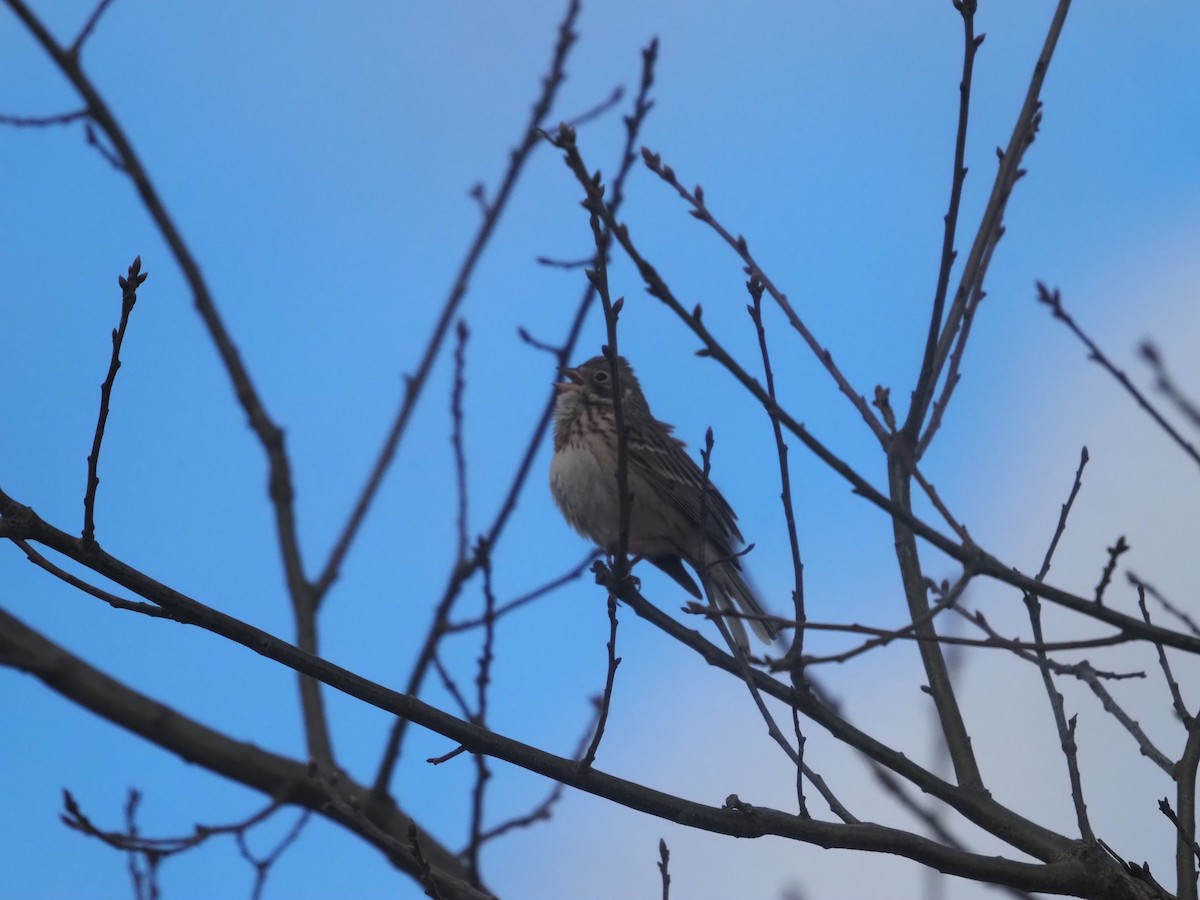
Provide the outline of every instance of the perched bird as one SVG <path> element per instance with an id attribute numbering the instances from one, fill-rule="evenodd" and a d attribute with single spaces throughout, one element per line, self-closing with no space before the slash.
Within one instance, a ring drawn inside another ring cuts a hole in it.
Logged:
<path id="1" fill-rule="evenodd" d="M 733 510 L 672 433 L 674 427 L 654 418 L 631 366 L 623 357 L 618 358 L 622 416 L 627 431 L 626 450 L 630 516 L 627 549 L 631 555 L 651 562 L 698 599 L 703 599 L 695 581 L 684 567 L 685 562 L 694 569 L 711 601 L 719 610 L 736 608 L 751 615 L 763 615 L 763 609 L 745 579 L 735 549 L 743 543 Z M 573 529 L 609 552 L 618 545 L 620 506 L 617 479 L 617 435 L 610 361 L 601 355 L 562 372 L 567 380 L 556 384 L 554 451 L 550 469 L 550 485 L 557 506 Z M 777 640 L 778 630 L 770 621 L 748 619 L 750 626 L 765 643 Z M 731 616 L 725 619 L 742 648 L 748 648 L 743 620 Z"/>

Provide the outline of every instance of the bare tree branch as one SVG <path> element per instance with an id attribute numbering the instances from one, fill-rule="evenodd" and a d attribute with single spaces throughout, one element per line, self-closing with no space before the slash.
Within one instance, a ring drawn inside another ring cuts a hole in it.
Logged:
<path id="1" fill-rule="evenodd" d="M 554 409 L 557 393 L 552 386 L 547 388 L 547 398 L 502 502 L 485 536 L 486 546 L 497 546 L 515 508 L 541 446 Z M 620 165 L 609 202 L 611 211 L 618 209 L 624 196 L 624 185 L 635 159 L 633 149 L 645 119 L 652 107 L 648 92 L 653 85 L 654 67 L 657 56 L 657 41 L 652 41 L 642 53 L 643 61 L 641 84 L 632 113 L 625 117 L 626 137 Z M 414 664 L 407 684 L 409 693 L 417 693 L 424 680 L 435 647 L 447 629 L 448 617 L 459 591 L 477 569 L 480 561 L 472 558 L 467 565 L 457 565 L 436 608 L 426 640 Z M 586 317 L 596 298 L 595 288 L 589 283 L 583 293 L 563 344 L 557 351 L 554 372 L 555 377 L 574 351 Z M 376 792 L 384 793 L 391 780 L 408 723 L 401 719 L 395 724 L 388 737 L 374 783 Z M 611 234 L 605 231 L 605 251 L 607 255 L 612 239 Z"/>
<path id="2" fill-rule="evenodd" d="M 84 503 L 84 522 L 82 536 L 85 544 L 95 542 L 94 510 L 97 488 L 99 484 L 98 469 L 100 451 L 109 412 L 111 397 L 116 375 L 121 365 L 120 353 L 129 319 L 137 298 L 136 294 L 138 287 L 148 278 L 148 273 L 141 273 L 141 260 L 138 256 L 129 267 L 126 277 L 119 277 L 119 284 L 122 290 L 121 312 L 118 327 L 112 331 L 112 352 L 107 375 L 101 386 L 101 394 L 97 424 L 95 429 L 91 452 L 88 457 L 88 471 Z"/>
<path id="3" fill-rule="evenodd" d="M 969 320 L 983 296 L 983 281 L 995 247 L 1003 234 L 1003 219 L 1009 198 L 1016 183 L 1024 174 L 1021 163 L 1040 123 L 1041 107 L 1040 93 L 1068 13 L 1071 0 L 1059 0 L 1006 150 L 999 153 L 1000 163 L 987 204 L 963 268 L 953 300 L 947 312 L 933 357 L 911 405 L 903 432 L 911 437 L 917 434 L 923 422 L 933 391 L 955 343 L 965 346 L 965 339 L 959 332 Z M 915 446 L 915 455 L 919 461 L 935 432 L 932 422 Z M 945 408 L 956 378 L 947 378 L 945 387 L 946 399 L 940 403 Z"/>
<path id="4" fill-rule="evenodd" d="M 1038 281 L 1037 288 L 1039 302 L 1049 307 L 1055 319 L 1063 322 L 1088 349 L 1090 359 L 1104 368 L 1125 390 L 1135 401 L 1139 407 L 1149 415 L 1160 429 L 1173 440 L 1180 449 L 1196 463 L 1200 465 L 1200 451 L 1180 434 L 1165 418 L 1162 414 L 1129 379 L 1125 372 L 1115 366 L 1098 346 L 1073 319 L 1063 305 L 1060 292 L 1056 289 L 1051 290 Z"/>
<path id="5" fill-rule="evenodd" d="M 940 263 L 924 356 L 917 381 L 917 389 L 906 426 L 909 442 L 914 443 L 924 412 L 917 413 L 917 396 L 925 398 L 921 403 L 927 403 L 936 380 L 935 355 L 942 329 L 944 311 L 950 276 L 957 254 L 955 247 L 959 210 L 967 172 L 965 161 L 973 73 L 976 54 L 985 37 L 974 33 L 974 17 L 977 6 L 976 0 L 955 0 L 954 5 L 962 17 L 964 38 L 962 73 L 959 84 L 959 105 L 949 203 L 945 217 Z"/>
<path id="6" fill-rule="evenodd" d="M 365 834 L 358 822 L 327 807 L 327 793 L 308 777 L 308 764 L 271 753 L 216 731 L 120 683 L 39 635 L 7 612 L 0 610 L 0 664 L 34 675 L 52 689 L 99 716 L 215 774 L 233 780 L 278 801 L 308 808 L 354 832 L 385 853 L 396 868 L 414 875 L 413 860 L 379 840 L 379 834 L 402 835 L 410 819 L 391 801 L 373 803 L 365 813 L 379 833 Z M 428 841 L 425 848 L 439 873 L 437 878 L 465 885 L 465 871 L 452 852 Z M 355 793 L 365 794 L 367 789 L 355 787 Z M 487 895 L 476 893 L 472 896 L 477 900 Z M 272 637 L 282 647 L 291 646 Z"/>
<path id="7" fill-rule="evenodd" d="M 534 106 L 517 148 L 511 152 L 509 165 L 491 202 L 487 204 L 484 217 L 460 267 L 414 374 L 406 378 L 404 396 L 375 463 L 357 500 L 314 585 L 318 605 L 337 578 L 340 568 L 394 458 L 446 334 L 468 288 L 470 278 L 483 254 L 527 161 L 540 140 L 540 133 L 556 99 L 558 90 L 565 78 L 565 64 L 570 49 L 578 37 L 574 30 L 580 7 L 579 0 L 570 0 L 566 13 L 558 28 L 558 37 L 548 74 L 543 80 L 543 90 Z"/>
<path id="8" fill-rule="evenodd" d="M 317 597 L 304 573 L 295 519 L 294 497 L 289 458 L 285 448 L 283 430 L 274 423 L 260 397 L 217 308 L 197 262 L 170 215 L 132 145 L 103 98 L 81 68 L 77 51 L 94 20 L 80 35 L 72 49 L 60 46 L 40 19 L 31 12 L 24 0 L 4 0 L 83 99 L 91 123 L 101 130 L 112 148 L 113 160 L 132 181 L 150 217 L 171 250 L 193 295 L 194 303 L 218 351 L 238 399 L 267 458 L 269 489 L 286 580 L 296 622 L 297 644 L 311 653 L 317 653 L 317 637 L 314 617 Z M 320 691 L 314 681 L 302 678 L 299 683 L 308 751 L 312 757 L 332 766 L 333 752 Z M 102 2 L 92 17 L 95 21 L 107 6 Z"/>
<path id="9" fill-rule="evenodd" d="M 734 237 L 709 211 L 702 188 L 698 185 L 690 192 L 678 179 L 673 169 L 663 163 L 660 155 L 642 147 L 643 160 L 647 167 L 669 185 L 692 207 L 691 215 L 709 226 L 737 253 L 744 263 L 746 273 L 764 287 L 784 313 L 792 327 L 797 331 L 832 377 L 840 390 L 855 408 L 881 444 L 886 446 L 888 439 L 886 431 L 872 412 L 865 398 L 855 390 L 834 362 L 831 352 L 821 345 L 793 308 L 785 294 L 778 289 L 750 254 L 746 239 L 740 235 Z"/>
<path id="10" fill-rule="evenodd" d="M 793 505 L 793 494 L 787 457 L 788 451 L 779 422 L 772 417 L 772 427 L 780 473 L 781 498 L 792 561 L 794 579 L 793 602 L 795 624 L 792 643 L 787 655 L 799 658 L 803 655 L 804 631 L 806 619 L 803 582 L 803 564 L 800 552 Z M 764 377 L 768 395 L 776 406 L 775 383 L 761 310 L 761 303 L 764 287 L 763 283 L 752 275 L 746 284 L 752 302 L 747 308 L 755 327 L 763 362 Z"/>
<path id="11" fill-rule="evenodd" d="M 1174 772 L 1177 788 L 1176 796 L 1178 812 L 1172 819 L 1179 831 L 1176 853 L 1177 889 L 1181 900 L 1197 900 L 1197 862 L 1200 858 L 1200 848 L 1196 841 L 1196 789 L 1197 769 L 1200 764 L 1200 726 L 1194 718 L 1189 726 L 1187 743 Z"/>

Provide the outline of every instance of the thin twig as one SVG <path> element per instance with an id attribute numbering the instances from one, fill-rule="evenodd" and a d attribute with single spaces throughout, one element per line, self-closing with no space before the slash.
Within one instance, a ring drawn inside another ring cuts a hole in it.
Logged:
<path id="1" fill-rule="evenodd" d="M 800 770 L 804 776 L 816 789 L 829 806 L 831 811 L 845 824 L 859 824 L 861 820 L 854 816 L 834 794 L 823 778 L 806 763 L 801 763 Z"/>
<path id="2" fill-rule="evenodd" d="M 624 86 L 617 85 L 607 98 L 580 114 L 567 120 L 572 127 L 577 128 L 600 117 L 618 105 L 624 96 Z"/>
<path id="3" fill-rule="evenodd" d="M 1160 810 L 1175 826 L 1179 835 L 1180 842 L 1182 843 L 1183 826 L 1178 816 L 1170 804 L 1166 797 L 1159 801 Z M 1192 840 L 1189 848 L 1193 856 L 1200 861 L 1200 845 Z M 1190 871 L 1189 876 L 1194 879 L 1195 873 Z M 1189 863 L 1188 867 L 1194 870 L 1194 865 Z"/>
<path id="4" fill-rule="evenodd" d="M 62 823 L 72 830 L 97 839 L 112 847 L 126 852 L 151 853 L 164 858 L 188 851 L 203 844 L 211 838 L 245 832 L 274 815 L 283 805 L 274 799 L 262 809 L 243 820 L 225 825 L 195 825 L 191 834 L 175 837 L 150 838 L 142 836 L 134 829 L 128 828 L 132 812 L 136 810 L 140 797 L 139 791 L 131 790 L 125 809 L 127 828 L 124 832 L 106 831 L 99 828 L 86 816 L 69 790 L 63 790 L 63 813 L 59 815 Z"/>
<path id="5" fill-rule="evenodd" d="M 1113 546 L 1106 548 L 1108 559 L 1102 571 L 1101 577 L 1095 590 L 1095 600 L 1096 604 L 1102 604 L 1104 593 L 1110 583 L 1120 556 L 1131 549 L 1122 534 L 1117 540 Z"/>
<path id="6" fill-rule="evenodd" d="M 147 850 L 139 851 L 131 847 L 127 852 L 127 869 L 130 875 L 137 900 L 159 900 L 160 892 L 157 877 L 163 855 L 155 850 Z M 137 811 L 141 797 L 140 792 L 130 788 L 125 808 L 126 834 L 132 840 L 136 840 L 140 837 L 137 822 Z M 144 856 L 146 866 L 144 872 L 139 862 L 139 856 Z"/>
<path id="7" fill-rule="evenodd" d="M 954 587 L 944 592 L 942 599 L 916 619 L 897 629 L 885 629 L 855 624 L 841 625 L 826 623 L 810 623 L 811 630 L 836 631 L 874 635 L 871 639 L 847 651 L 825 656 L 802 656 L 794 660 L 789 655 L 770 668 L 786 668 L 796 670 L 812 665 L 831 662 L 842 663 L 878 647 L 884 646 L 898 639 L 909 639 L 919 641 L 935 641 L 941 643 L 970 643 L 977 646 L 989 646 L 989 642 L 974 642 L 954 636 L 944 636 L 934 632 L 923 634 L 917 633 L 922 626 L 930 622 L 941 612 L 954 606 L 961 597 L 972 576 L 964 571 Z"/>
<path id="8" fill-rule="evenodd" d="M 583 205 L 589 214 L 589 223 L 596 251 L 595 267 L 586 271 L 587 279 L 595 289 L 603 310 L 607 339 L 602 351 L 609 364 L 613 415 L 616 440 L 616 488 L 618 500 L 618 534 L 616 546 L 605 548 L 612 556 L 614 574 L 618 583 L 628 577 L 630 565 L 628 547 L 632 499 L 629 491 L 627 414 L 633 411 L 625 409 L 621 378 L 622 361 L 618 345 L 618 320 L 624 301 L 622 297 L 614 301 L 610 297 L 607 264 L 610 239 L 602 225 L 602 215 L 605 205 L 600 177 L 598 172 L 594 178 L 595 194 L 590 192 Z M 589 747 L 580 763 L 581 770 L 590 768 L 595 758 L 607 723 L 617 668 L 622 660 L 615 654 L 618 625 L 616 596 L 610 591 L 607 599 L 610 633 L 607 645 L 608 664 L 596 731 Z"/>
<path id="9" fill-rule="evenodd" d="M 21 116 L 5 114 L 0 114 L 0 125 L 4 125 L 21 128 L 35 128 L 60 126 L 87 119 L 90 113 L 86 108 L 65 113 L 36 116 Z"/>
<path id="10" fill-rule="evenodd" d="M 1117 680 L 1146 677 L 1143 672 L 1122 673 L 1104 672 L 1097 670 L 1086 660 L 1071 664 L 1060 663 L 1048 658 L 1044 662 L 1055 674 L 1072 676 L 1085 683 L 1100 701 L 1104 710 L 1118 722 L 1136 742 L 1141 753 L 1170 776 L 1174 770 L 1174 764 L 1163 752 L 1156 747 L 1140 726 L 1116 701 L 1102 683 L 1101 679 Z M 981 613 L 976 612 L 966 618 L 989 635 L 1000 638 Z M 1039 667 L 1043 664 L 1036 655 L 1025 649 L 1014 646 L 1009 648 L 1018 657 Z"/>
<path id="11" fill-rule="evenodd" d="M 582 259 L 572 260 L 561 260 L 543 256 L 538 256 L 535 261 L 542 266 L 567 270 L 575 270 L 594 265 L 595 257 L 591 256 Z M 522 332 L 522 339 L 533 344 L 541 349 L 558 349 L 548 347 L 548 345 L 540 345 L 530 339 L 527 333 Z"/>
<path id="12" fill-rule="evenodd" d="M 466 468 L 466 457 L 463 441 L 463 396 L 465 388 L 465 354 L 469 331 L 465 320 L 460 319 L 456 328 L 456 343 L 454 353 L 454 376 L 451 403 L 452 426 L 451 441 L 454 458 L 456 480 L 458 545 L 456 556 L 460 563 L 466 559 L 469 547 L 468 524 L 468 486 Z"/>
<path id="13" fill-rule="evenodd" d="M 803 564 L 800 552 L 793 503 L 793 497 L 788 460 L 788 448 L 783 438 L 782 426 L 772 414 L 771 422 L 780 474 L 781 497 L 792 560 L 794 582 L 793 587 L 793 600 L 795 627 L 791 644 L 787 652 L 788 656 L 799 658 L 803 656 L 804 634 L 806 618 L 803 579 Z M 768 395 L 772 399 L 773 406 L 777 406 L 774 377 L 762 315 L 761 301 L 764 288 L 763 283 L 752 275 L 746 283 L 752 302 L 747 308 L 755 327 L 763 363 L 764 378 Z"/>
<path id="14" fill-rule="evenodd" d="M 954 4 L 963 21 L 963 56 L 962 73 L 959 84 L 959 106 L 949 204 L 944 220 L 944 230 L 939 269 L 924 356 L 906 426 L 910 444 L 915 442 L 924 414 L 923 409 L 917 409 L 927 403 L 935 385 L 934 357 L 941 332 L 950 276 L 957 253 L 955 247 L 958 218 L 963 188 L 968 170 L 965 163 L 973 70 L 976 54 L 985 37 L 974 33 L 975 0 L 955 0 Z"/>
<path id="15" fill-rule="evenodd" d="M 292 826 L 265 857 L 259 858 L 251 851 L 244 830 L 235 831 L 234 836 L 241 855 L 252 867 L 256 873 L 251 895 L 252 900 L 261 900 L 271 867 L 279 860 L 284 852 L 297 840 L 310 819 L 312 810 L 301 810 Z"/>
<path id="16" fill-rule="evenodd" d="M 78 59 L 85 43 L 98 25 L 100 19 L 114 0 L 100 0 L 78 34 L 69 51 L 71 55 Z"/>
<path id="17" fill-rule="evenodd" d="M 1100 700 L 1105 711 L 1112 715 L 1133 738 L 1137 744 L 1141 753 L 1169 774 L 1175 769 L 1170 760 L 1154 744 L 1139 725 L 1115 700 L 1100 681 L 1099 674 L 1086 660 L 1062 668 L 1063 674 L 1071 674 L 1083 681 Z"/>
<path id="18" fill-rule="evenodd" d="M 739 636 L 730 625 L 738 619 L 727 620 L 723 615 L 715 615 L 713 619 L 715 624 L 728 644 L 737 663 L 738 672 L 747 688 L 760 715 L 767 727 L 769 736 L 781 749 L 795 767 L 802 771 L 805 767 L 797 749 L 789 743 L 766 704 L 753 676 L 754 672 L 747 658 L 744 629 Z"/>
<path id="19" fill-rule="evenodd" d="M 505 821 L 483 833 L 479 838 L 480 844 L 496 839 L 513 830 L 528 827 L 538 822 L 550 820 L 554 808 L 565 793 L 566 785 L 561 782 L 555 782 L 545 799 L 530 812 Z M 595 732 L 599 717 L 599 698 L 593 698 L 594 714 L 572 754 L 577 759 L 581 759 Z"/>
<path id="20" fill-rule="evenodd" d="M 37 551 L 25 540 L 18 539 L 13 542 L 22 550 L 31 562 L 68 584 L 107 603 L 114 608 L 135 612 L 152 617 L 178 619 L 170 612 L 152 604 L 127 600 L 92 585 L 53 564 Z"/>
<path id="21" fill-rule="evenodd" d="M 117 372 L 121 366 L 120 353 L 129 319 L 137 298 L 136 293 L 139 286 L 148 278 L 148 273 L 141 273 L 141 261 L 139 255 L 128 268 L 126 277 L 119 277 L 118 282 L 122 290 L 121 311 L 118 327 L 111 332 L 112 352 L 106 377 L 101 386 L 101 395 L 97 422 L 94 434 L 91 452 L 88 458 L 87 480 L 84 503 L 84 520 L 82 538 L 85 545 L 95 544 L 95 531 L 94 512 L 96 492 L 99 483 L 98 468 L 100 451 L 110 407 L 111 396 Z"/>
<path id="22" fill-rule="evenodd" d="M 671 879 L 669 873 L 669 850 L 664 839 L 660 838 L 659 845 L 659 854 L 660 858 L 657 864 L 660 873 L 662 888 L 662 900 L 669 900 L 669 891 Z"/>
<path id="23" fill-rule="evenodd" d="M 1007 204 L 1016 183 L 1026 173 L 1021 164 L 1025 153 L 1035 137 L 1041 118 L 1040 94 L 1070 7 L 1070 0 L 1058 1 L 1006 150 L 998 151 L 1000 162 L 989 198 L 963 268 L 953 300 L 943 322 L 937 345 L 924 379 L 925 390 L 915 399 L 902 432 L 911 436 L 917 434 L 936 384 L 956 343 L 961 349 L 966 343 L 959 331 L 970 319 L 983 296 L 983 281 L 994 250 L 1003 233 L 1003 219 Z M 913 448 L 918 460 L 931 442 L 941 414 L 931 419 L 925 433 Z M 958 378 L 947 377 L 940 403 L 943 413 Z"/>
<path id="24" fill-rule="evenodd" d="M 594 761 L 606 727 L 615 680 L 616 671 L 622 660 L 616 654 L 616 643 L 618 624 L 616 596 L 610 592 L 608 599 L 608 615 L 610 626 L 609 639 L 607 645 L 607 664 L 605 685 L 598 704 L 598 711 L 595 729 L 586 751 L 579 762 L 580 769 L 585 770 L 591 767 Z"/>
<path id="25" fill-rule="evenodd" d="M 110 147 L 104 143 L 97 131 L 94 121 L 89 112 L 89 116 L 84 122 L 84 132 L 86 144 L 96 150 L 99 155 L 115 170 L 122 175 L 128 175 L 130 170 L 125 160 L 121 156 L 119 151 Z"/>
<path id="26" fill-rule="evenodd" d="M 698 184 L 693 192 L 684 187 L 671 167 L 663 163 L 661 155 L 643 147 L 642 155 L 645 165 L 671 187 L 692 207 L 691 215 L 711 227 L 741 258 L 750 277 L 759 281 L 784 313 L 792 327 L 798 332 L 880 442 L 885 446 L 888 439 L 887 432 L 872 411 L 865 398 L 854 389 L 835 363 L 829 350 L 822 346 L 794 309 L 786 295 L 775 286 L 750 253 L 746 239 L 740 235 L 735 237 L 713 216 L 706 205 L 703 190 Z"/>
<path id="27" fill-rule="evenodd" d="M 1130 571 L 1125 574 L 1130 584 L 1142 588 L 1161 605 L 1163 609 L 1186 626 L 1192 634 L 1200 637 L 1200 626 L 1183 610 L 1170 603 L 1154 586 L 1144 581 Z"/>
<path id="28" fill-rule="evenodd" d="M 1035 579 L 1040 582 L 1048 575 L 1053 555 L 1061 538 L 1065 531 L 1066 524 L 1070 511 L 1082 485 L 1082 474 L 1089 460 L 1089 455 L 1085 445 L 1081 450 L 1079 463 L 1068 498 L 1060 508 L 1060 514 L 1054 534 L 1043 560 L 1042 566 Z"/>
<path id="29" fill-rule="evenodd" d="M 438 655 L 434 655 L 432 665 L 444 687 L 456 704 L 463 718 L 474 721 L 474 714 L 462 691 L 455 680 Z M 438 761 L 445 761 L 440 757 Z M 454 754 L 461 752 L 462 748 Z"/>
<path id="30" fill-rule="evenodd" d="M 461 744 L 450 751 L 441 755 L 427 758 L 425 761 L 430 764 L 437 766 L 441 765 L 467 752 L 467 747 Z"/>
<path id="31" fill-rule="evenodd" d="M 791 708 L 793 731 L 796 741 L 796 749 L 801 765 L 796 767 L 795 783 L 797 802 L 797 814 L 806 818 L 811 817 L 808 807 L 804 787 L 803 769 L 804 765 L 804 755 L 807 739 L 802 730 L 799 711 L 795 707 Z"/>
<path id="32" fill-rule="evenodd" d="M 492 620 L 496 621 L 508 614 L 548 594 L 573 581 L 578 580 L 596 559 L 596 552 L 590 549 L 588 554 L 577 564 L 565 573 L 509 601 L 497 605 Z M 445 626 L 442 633 L 447 634 L 473 629 L 485 624 L 487 618 L 485 614 L 474 618 L 458 621 Z"/>
<path id="33" fill-rule="evenodd" d="M 956 607 L 954 611 L 989 635 L 986 640 L 976 640 L 954 636 L 938 636 L 941 642 L 960 646 L 989 647 L 1004 649 L 1036 665 L 1038 661 L 1035 651 L 1039 648 L 1049 652 L 1073 651 L 1119 645 L 1136 640 L 1132 636 L 1120 633 L 1104 637 L 1071 640 L 1039 642 L 1005 638 L 993 630 L 981 611 L 967 611 Z M 1117 680 L 1145 677 L 1145 673 L 1138 671 L 1121 673 L 1111 672 L 1096 672 L 1101 677 Z M 1079 664 L 1066 664 L 1047 658 L 1046 662 L 1056 674 L 1074 674 L 1073 669 Z"/>
<path id="34" fill-rule="evenodd" d="M 491 554 L 489 548 L 481 548 L 479 553 L 485 560 L 482 567 L 483 592 L 485 605 L 483 635 L 476 679 L 476 710 L 473 720 L 480 727 L 488 728 L 488 691 L 491 681 L 491 669 L 494 658 L 495 620 L 496 603 L 492 580 Z M 465 858 L 469 873 L 477 886 L 482 886 L 482 876 L 479 853 L 482 846 L 485 813 L 484 808 L 487 786 L 491 779 L 491 772 L 486 755 L 475 753 L 473 757 L 476 773 L 472 794 L 470 826 L 470 837 Z"/>
<path id="35" fill-rule="evenodd" d="M 1147 340 L 1139 346 L 1140 357 L 1150 366 L 1155 378 L 1155 386 L 1195 428 L 1200 429 L 1200 405 L 1183 394 L 1174 381 L 1158 349 L 1152 342 Z"/>
<path id="36" fill-rule="evenodd" d="M 973 325 L 980 306 L 987 295 L 982 286 L 998 243 L 1006 231 L 1002 224 L 997 227 L 995 240 L 985 253 L 977 269 L 977 285 L 970 295 L 950 354 L 949 363 L 938 399 L 934 402 L 925 433 L 917 445 L 915 455 L 918 460 L 922 458 L 940 427 L 954 392 L 961 380 L 960 372 Z"/>
<path id="37" fill-rule="evenodd" d="M 1041 606 L 1036 596 L 1028 592 L 1024 596 L 1036 645 L 1035 653 L 1056 724 L 1061 746 L 1067 765 L 1072 797 L 1082 840 L 1094 844 L 1095 838 L 1087 814 L 1078 765 L 1077 746 L 1075 740 L 1076 716 L 1066 717 L 1062 694 L 1056 690 L 1047 660 L 1041 623 Z M 1085 446 L 1081 451 L 1080 461 L 1067 501 L 1062 505 L 1056 528 L 1036 578 L 1039 582 L 1044 580 L 1050 569 L 1052 558 L 1066 525 L 1071 508 L 1081 488 L 1083 471 L 1088 461 L 1088 453 Z"/>
<path id="38" fill-rule="evenodd" d="M 1102 366 L 1173 441 L 1196 463 L 1200 465 L 1200 452 L 1175 429 L 1137 387 L 1133 384 L 1124 371 L 1118 368 L 1103 352 L 1066 311 L 1062 303 L 1061 295 L 1058 289 L 1050 290 L 1040 280 L 1037 284 L 1038 302 L 1049 307 L 1054 317 L 1065 324 L 1088 349 L 1090 359 Z"/>
<path id="39" fill-rule="evenodd" d="M 1187 729 L 1191 729 L 1193 716 L 1189 712 L 1183 699 L 1179 685 L 1174 677 L 1164 648 L 1160 642 L 1154 642 L 1158 656 L 1160 665 L 1170 692 L 1174 709 L 1179 719 Z M 1151 624 L 1150 614 L 1145 600 L 1146 588 L 1144 584 L 1137 584 L 1139 608 L 1146 623 Z"/>
<path id="40" fill-rule="evenodd" d="M 947 524 L 964 543 L 970 543 L 972 539 L 965 525 L 957 521 L 941 498 L 933 484 L 926 479 L 919 467 L 914 465 L 912 471 L 915 478 L 935 508 L 942 516 Z"/>

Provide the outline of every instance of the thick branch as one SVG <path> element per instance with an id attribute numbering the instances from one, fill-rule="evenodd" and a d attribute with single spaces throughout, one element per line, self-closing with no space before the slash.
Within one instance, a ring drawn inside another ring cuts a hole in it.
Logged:
<path id="1" fill-rule="evenodd" d="M 897 518 L 893 519 L 896 554 L 908 606 L 928 682 L 928 690 L 934 702 L 941 728 L 959 785 L 970 790 L 983 790 L 983 782 L 940 644 L 936 640 L 936 631 L 930 615 L 931 609 L 915 537 L 911 529 Z M 906 460 L 896 453 L 891 453 L 887 462 L 892 501 L 904 510 L 911 510 L 911 471 Z"/>
<path id="2" fill-rule="evenodd" d="M 386 853 L 395 867 L 417 878 L 416 861 L 399 854 L 329 806 L 325 791 L 308 777 L 308 764 L 267 752 L 245 742 L 234 740 L 128 687 L 39 635 L 7 612 L 0 610 L 0 663 L 33 675 L 53 690 L 103 718 L 192 763 L 279 800 L 311 809 L 342 825 Z M 468 888 L 465 870 L 451 851 L 428 838 L 423 848 L 438 874 L 445 896 L 481 900 L 491 894 Z M 404 835 L 411 819 L 389 802 L 372 804 L 366 811 L 375 826 L 398 840 Z M 366 797 L 368 789 L 347 783 L 350 791 Z"/>
<path id="3" fill-rule="evenodd" d="M 839 835 L 833 826 L 776 813 L 769 828 L 742 813 L 697 804 L 590 769 L 582 770 L 575 760 L 557 757 L 451 716 L 409 695 L 393 692 L 169 588 L 97 548 L 84 548 L 79 540 L 47 524 L 27 508 L 14 508 L 11 500 L 0 491 L 0 510 L 9 529 L 18 523 L 27 538 L 39 541 L 191 622 L 373 706 L 442 734 L 472 752 L 487 754 L 637 810 L 716 833 L 747 837 L 773 833 L 799 840 L 864 849 L 865 835 L 876 834 L 876 846 L 940 868 L 945 864 L 969 878 L 967 858 L 989 867 L 996 861 L 970 855 L 950 857 L 934 844 L 898 842 L 890 830 Z M 759 689 L 797 707 L 840 740 L 858 748 L 1022 850 L 1044 860 L 1061 859 L 1077 844 L 1035 824 L 998 805 L 984 792 L 958 790 L 852 726 L 808 692 L 797 692 L 761 672 L 751 673 Z M 739 674 L 736 660 L 659 611 L 634 592 L 626 579 L 615 590 L 639 615 L 653 620 L 731 674 Z M 1022 868 L 1021 884 L 1034 873 L 1036 866 Z M 1094 873 L 1076 873 L 1076 878 L 1092 878 Z M 1066 875 L 1047 875 L 1050 882 Z M 1033 889 L 1052 889 L 1044 884 Z"/>

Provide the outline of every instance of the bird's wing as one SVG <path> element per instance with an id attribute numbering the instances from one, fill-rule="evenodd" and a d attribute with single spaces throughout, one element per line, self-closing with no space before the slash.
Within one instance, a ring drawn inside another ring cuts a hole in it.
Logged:
<path id="1" fill-rule="evenodd" d="M 627 443 L 629 464 L 635 472 L 667 501 L 681 512 L 698 528 L 702 517 L 701 497 L 703 492 L 703 514 L 706 535 L 727 555 L 732 554 L 733 544 L 743 542 L 732 508 L 710 480 L 706 483 L 703 472 L 686 451 L 683 443 L 672 435 L 672 426 L 651 418 L 648 425 L 632 424 L 630 439 Z"/>

